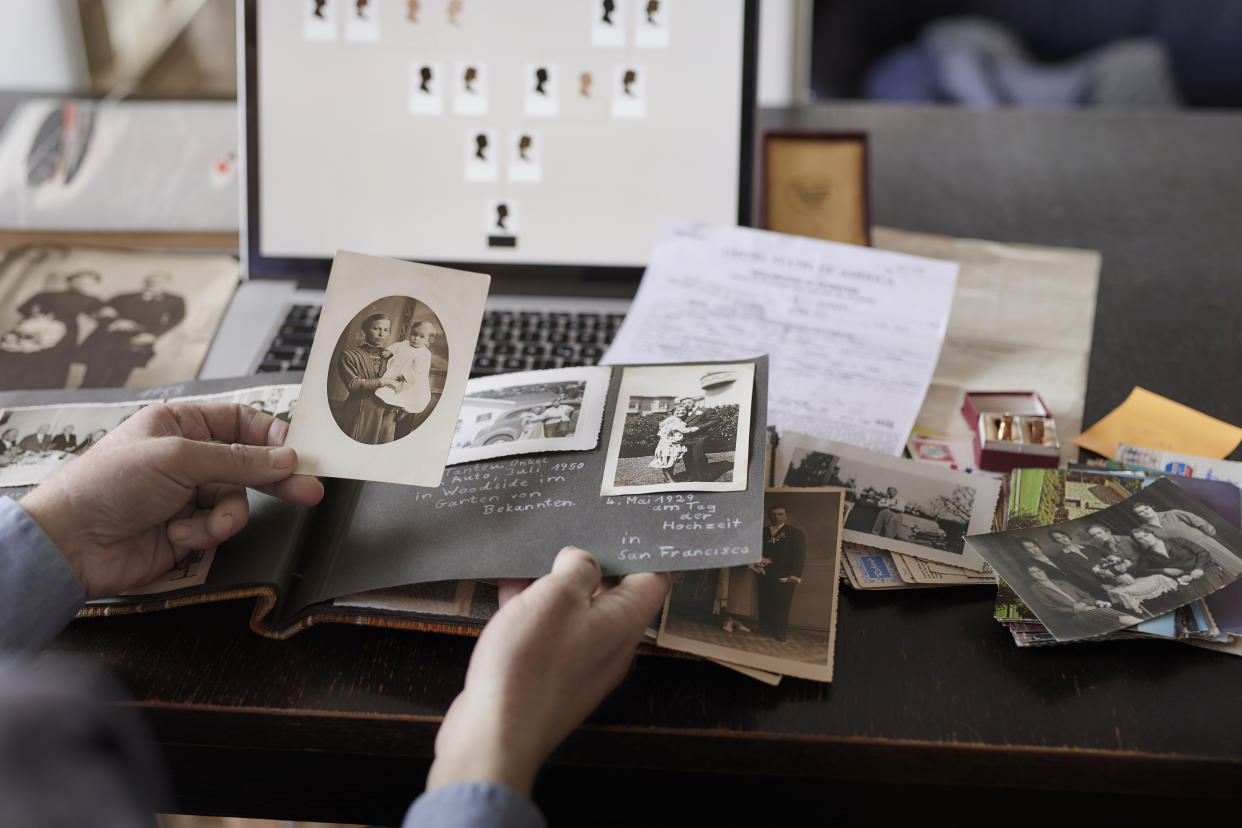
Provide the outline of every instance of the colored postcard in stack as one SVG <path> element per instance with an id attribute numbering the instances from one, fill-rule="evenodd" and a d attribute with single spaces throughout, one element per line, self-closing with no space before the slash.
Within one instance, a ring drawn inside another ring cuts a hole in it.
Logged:
<path id="1" fill-rule="evenodd" d="M 998 516 L 999 533 L 969 537 L 966 543 L 992 565 L 1000 577 L 995 618 L 1006 625 L 1019 647 L 1112 638 L 1160 638 L 1210 644 L 1228 644 L 1238 625 L 1242 564 L 1242 516 L 1238 488 L 1229 483 L 1176 476 L 1151 477 L 1127 472 L 1050 469 L 1019 469 L 1012 472 L 1003 489 L 1004 508 Z"/>
<path id="2" fill-rule="evenodd" d="M 995 585 L 995 578 L 986 561 L 965 544 L 966 535 L 987 532 L 992 527 L 1000 486 L 999 478 L 981 473 L 968 473 L 882 454 L 794 432 L 783 432 L 777 446 L 774 465 L 775 484 L 791 488 L 833 486 L 844 489 L 847 513 L 843 528 L 841 574 L 857 589 L 896 589 L 973 584 Z"/>

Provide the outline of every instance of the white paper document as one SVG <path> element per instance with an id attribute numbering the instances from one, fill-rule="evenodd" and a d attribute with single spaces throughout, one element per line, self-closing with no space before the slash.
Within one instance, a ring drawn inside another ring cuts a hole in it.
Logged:
<path id="1" fill-rule="evenodd" d="M 902 452 L 931 380 L 945 334 L 958 271 L 958 264 L 759 230 L 667 220 L 661 224 L 648 268 L 627 317 L 605 357 L 603 363 L 662 363 L 771 357 L 768 421 L 782 431 L 792 430 L 898 456 Z"/>
<path id="2" fill-rule="evenodd" d="M 1062 448 L 1061 463 L 1073 462 L 1079 450 L 1071 441 L 1081 430 L 1101 258 L 1095 251 L 955 238 L 874 227 L 873 246 L 885 250 L 957 262 L 961 266 L 944 346 L 916 425 L 955 442 L 971 442 L 974 432 L 959 413 L 966 391 L 1036 390 L 1054 417 Z"/>

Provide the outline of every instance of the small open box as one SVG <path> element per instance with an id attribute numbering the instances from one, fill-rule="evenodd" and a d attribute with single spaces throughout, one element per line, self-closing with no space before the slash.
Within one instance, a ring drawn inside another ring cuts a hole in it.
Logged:
<path id="1" fill-rule="evenodd" d="M 1034 392 L 1021 391 L 1017 392 L 967 392 L 960 412 L 974 432 L 973 440 L 975 460 L 978 468 L 988 471 L 1004 472 L 1023 467 L 1055 467 L 1059 464 L 1060 446 L 1054 421 L 1039 395 Z"/>

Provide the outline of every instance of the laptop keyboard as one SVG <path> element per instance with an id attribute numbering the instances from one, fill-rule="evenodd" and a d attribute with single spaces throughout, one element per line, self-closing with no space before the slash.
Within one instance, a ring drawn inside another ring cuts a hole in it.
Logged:
<path id="1" fill-rule="evenodd" d="M 485 312 L 471 373 L 472 377 L 509 372 L 596 364 L 614 337 L 624 317 L 621 313 L 581 313 L 497 310 Z M 262 373 L 305 369 L 321 308 L 317 305 L 293 306 L 256 371 Z"/>

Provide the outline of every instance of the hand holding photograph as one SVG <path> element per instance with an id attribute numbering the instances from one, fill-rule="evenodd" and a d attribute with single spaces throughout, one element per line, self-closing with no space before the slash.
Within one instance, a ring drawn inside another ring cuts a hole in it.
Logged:
<path id="1" fill-rule="evenodd" d="M 1214 511 L 1167 479 L 1159 479 L 1143 490 L 1099 512 L 1060 523 L 969 537 L 966 543 L 991 564 L 1008 586 L 1024 601 L 1059 642 L 1102 635 L 1139 624 L 1204 597 L 1237 579 L 1242 572 L 1242 534 Z"/>
<path id="2" fill-rule="evenodd" d="M 424 486 L 439 486 L 456 425 L 483 313 L 490 276 L 340 251 L 335 258 L 297 409 L 286 443 L 299 452 L 298 473 Z"/>

